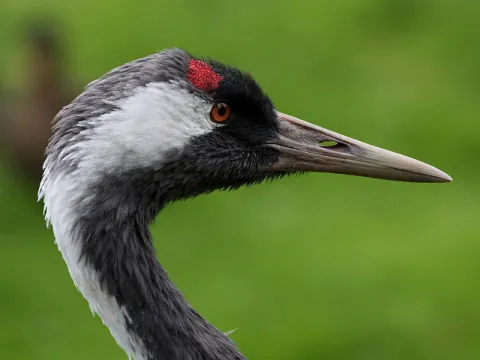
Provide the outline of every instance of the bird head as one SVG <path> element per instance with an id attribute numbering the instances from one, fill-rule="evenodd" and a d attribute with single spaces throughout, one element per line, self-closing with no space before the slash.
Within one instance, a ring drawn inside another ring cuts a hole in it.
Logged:
<path id="1" fill-rule="evenodd" d="M 213 60 L 197 58 L 180 49 L 170 49 L 124 65 L 112 71 L 90 84 L 82 94 L 57 115 L 54 134 L 49 146 L 46 168 L 47 173 L 57 170 L 72 174 L 77 182 L 103 194 L 101 207 L 110 202 L 112 190 L 126 200 L 149 203 L 154 199 L 161 203 L 189 197 L 219 189 L 227 189 L 260 182 L 265 179 L 301 172 L 329 172 L 395 180 L 419 182 L 441 182 L 452 181 L 448 175 L 427 164 L 359 141 L 277 111 L 270 99 L 250 75 L 235 68 Z"/>

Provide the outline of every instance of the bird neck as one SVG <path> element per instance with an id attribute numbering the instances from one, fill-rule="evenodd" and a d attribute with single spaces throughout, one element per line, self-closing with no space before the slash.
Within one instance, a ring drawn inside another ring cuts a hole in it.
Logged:
<path id="1" fill-rule="evenodd" d="M 46 192 L 45 199 L 48 208 L 47 213 L 55 233 L 56 241 L 77 287 L 88 301 L 93 312 L 98 313 L 121 347 L 132 357 L 138 360 L 166 359 L 245 360 L 231 340 L 200 316 L 188 303 L 180 292 L 169 279 L 166 272 L 157 259 L 148 226 L 149 220 L 137 214 L 126 214 L 122 217 L 118 208 L 92 216 L 90 211 L 80 211 L 76 208 L 61 205 L 76 203 L 68 193 L 60 193 L 62 183 L 56 183 L 57 194 Z"/>

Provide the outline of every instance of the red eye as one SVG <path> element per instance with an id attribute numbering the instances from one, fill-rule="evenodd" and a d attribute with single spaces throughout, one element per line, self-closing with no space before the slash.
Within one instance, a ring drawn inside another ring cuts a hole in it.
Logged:
<path id="1" fill-rule="evenodd" d="M 220 123 L 225 121 L 229 119 L 231 115 L 231 106 L 225 103 L 216 103 L 212 108 L 210 112 L 210 114 L 211 120 Z"/>

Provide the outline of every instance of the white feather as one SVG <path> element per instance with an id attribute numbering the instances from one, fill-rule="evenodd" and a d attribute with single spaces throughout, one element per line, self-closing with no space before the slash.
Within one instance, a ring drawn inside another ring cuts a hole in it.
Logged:
<path id="1" fill-rule="evenodd" d="M 52 226 L 56 242 L 76 286 L 87 300 L 93 313 L 97 312 L 118 343 L 130 357 L 140 360 L 144 359 L 144 348 L 139 339 L 132 339 L 126 328 L 125 319 L 126 313 L 117 303 L 115 299 L 101 289 L 98 277 L 94 269 L 79 261 L 82 240 L 74 230 L 77 219 L 78 204 L 89 200 L 90 186 L 106 174 L 130 169 L 136 167 L 160 166 L 169 150 L 173 148 L 180 149 L 186 145 L 191 137 L 207 133 L 216 126 L 209 119 L 210 104 L 181 88 L 178 84 L 164 83 L 154 83 L 136 90 L 134 95 L 115 104 L 117 110 L 88 121 L 95 126 L 90 128 L 77 124 L 84 130 L 75 138 L 70 139 L 69 144 L 58 157 L 47 156 L 42 182 L 39 194 L 44 201 L 46 219 Z M 69 167 L 54 167 L 53 161 L 79 164 L 76 170 L 70 173 L 53 173 L 54 169 Z"/>

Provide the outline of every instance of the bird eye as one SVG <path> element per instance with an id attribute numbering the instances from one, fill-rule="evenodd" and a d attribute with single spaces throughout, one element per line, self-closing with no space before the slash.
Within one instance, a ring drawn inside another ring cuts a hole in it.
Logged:
<path id="1" fill-rule="evenodd" d="M 210 114 L 211 120 L 219 123 L 224 122 L 230 118 L 231 112 L 231 106 L 225 103 L 216 103 L 212 108 L 210 112 Z"/>

